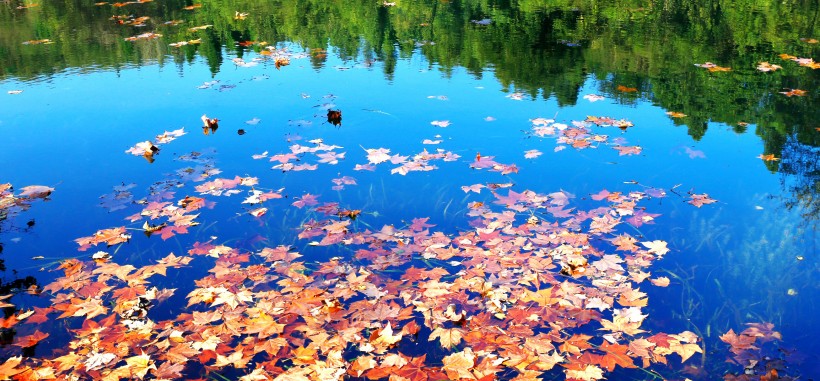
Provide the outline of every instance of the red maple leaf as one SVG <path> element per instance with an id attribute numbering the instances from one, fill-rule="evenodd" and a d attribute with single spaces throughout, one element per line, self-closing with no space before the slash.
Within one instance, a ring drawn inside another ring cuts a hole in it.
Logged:
<path id="1" fill-rule="evenodd" d="M 402 377 L 404 377 L 412 381 L 428 381 L 428 376 L 425 364 L 426 354 L 419 357 L 415 357 L 410 359 L 407 364 L 397 371 L 396 374 Z"/>
<path id="2" fill-rule="evenodd" d="M 616 365 L 626 368 L 636 368 L 631 357 L 627 354 L 628 346 L 617 344 L 611 344 L 605 340 L 599 348 L 606 353 L 601 359 L 600 365 L 608 371 L 613 371 Z"/>
<path id="3" fill-rule="evenodd" d="M 32 334 L 28 336 L 23 337 L 19 337 L 13 345 L 19 346 L 24 348 L 31 347 L 35 345 L 41 341 L 49 336 L 49 334 L 41 332 L 38 330 Z"/>

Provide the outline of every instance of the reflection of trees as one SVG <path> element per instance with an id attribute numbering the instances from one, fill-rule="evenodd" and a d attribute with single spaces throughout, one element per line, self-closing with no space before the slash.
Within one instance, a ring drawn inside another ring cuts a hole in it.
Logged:
<path id="1" fill-rule="evenodd" d="M 388 7 L 369 0 L 354 0 L 341 3 L 318 0 L 281 0 L 261 3 L 248 0 L 209 0 L 193 12 L 182 9 L 190 3 L 179 0 L 133 4 L 120 8 L 97 6 L 75 0 L 58 0 L 27 10 L 16 10 L 14 4 L 0 9 L 0 76 L 27 79 L 73 67 L 119 68 L 126 65 L 172 61 L 181 68 L 198 55 L 204 58 L 214 76 L 220 69 L 225 51 L 241 56 L 262 46 L 238 46 L 239 42 L 256 41 L 273 45 L 288 40 L 311 50 L 311 65 L 322 68 L 329 53 L 346 60 L 380 61 L 385 77 L 392 80 L 397 60 L 419 53 L 448 76 L 457 66 L 478 77 L 489 67 L 504 88 L 542 97 L 554 97 L 560 105 L 576 104 L 582 84 L 591 76 L 599 81 L 599 91 L 620 102 L 629 103 L 642 99 L 688 116 L 677 120 L 696 141 L 704 136 L 709 122 L 724 123 L 740 133 L 747 124 L 754 124 L 767 152 L 788 160 L 789 150 L 784 150 L 785 137 L 795 135 L 800 144 L 819 146 L 816 128 L 819 97 L 820 73 L 777 57 L 781 52 L 801 57 L 818 57 L 820 44 L 803 43 L 800 38 L 813 36 L 819 10 L 816 1 L 764 2 L 745 0 L 699 2 L 672 0 L 657 3 L 635 0 L 565 0 L 554 2 L 523 0 L 516 2 L 415 0 Z M 150 16 L 147 27 L 119 25 L 110 19 L 113 13 Z M 712 73 L 692 65 L 709 61 L 732 68 L 732 72 Z M 130 42 L 123 39 L 150 30 L 164 35 L 158 40 Z M 785 67 L 774 73 L 759 73 L 754 67 L 763 60 Z M 777 92 L 795 88 L 810 90 L 807 97 L 786 97 Z M 47 38 L 56 41 L 51 45 L 21 45 L 23 41 Z M 170 48 L 168 43 L 201 39 L 201 44 Z M 618 85 L 639 89 L 634 94 L 617 91 Z M 188 28 L 200 25 L 214 26 L 197 32 Z M 237 10 L 249 14 L 244 20 L 235 18 Z M 178 26 L 164 25 L 169 20 L 183 20 Z M 766 163 L 770 170 L 776 170 L 778 163 Z M 474 21 L 489 19 L 489 24 Z"/>
<path id="2" fill-rule="evenodd" d="M 800 210 L 805 220 L 815 222 L 820 218 L 820 148 L 816 146 L 810 146 L 799 142 L 797 137 L 791 135 L 786 141 L 782 153 L 782 159 L 779 169 L 783 175 L 781 181 L 784 187 L 793 195 L 784 201 L 787 208 Z"/>

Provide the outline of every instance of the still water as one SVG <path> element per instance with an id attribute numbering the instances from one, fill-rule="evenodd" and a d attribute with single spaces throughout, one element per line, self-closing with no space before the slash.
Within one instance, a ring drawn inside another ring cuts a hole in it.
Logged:
<path id="1" fill-rule="evenodd" d="M 818 200 L 820 125 L 818 116 L 816 2 L 566 1 L 562 2 L 406 1 L 207 1 L 87 2 L 59 0 L 39 3 L 11 0 L 0 6 L 0 185 L 0 243 L 3 272 L 2 377 L 110 379 L 337 379 L 342 377 L 428 379 L 721 379 L 810 379 L 818 375 Z"/>

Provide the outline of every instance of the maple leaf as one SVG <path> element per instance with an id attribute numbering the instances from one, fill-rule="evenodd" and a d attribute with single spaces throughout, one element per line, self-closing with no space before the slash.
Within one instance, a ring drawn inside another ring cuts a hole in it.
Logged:
<path id="1" fill-rule="evenodd" d="M 374 346 L 375 348 L 374 352 L 378 354 L 383 353 L 390 347 L 394 345 L 400 341 L 403 337 L 402 333 L 394 334 L 390 322 L 388 322 L 386 326 L 378 331 L 374 332 L 370 339 L 370 344 Z"/>
<path id="2" fill-rule="evenodd" d="M 88 372 L 89 371 L 100 369 L 118 357 L 114 353 L 101 352 L 93 352 L 88 355 L 83 364 Z"/>
<path id="3" fill-rule="evenodd" d="M 630 155 L 636 155 L 641 153 L 642 149 L 640 146 L 613 146 L 613 149 L 617 150 L 619 152 L 619 156 Z"/>
<path id="4" fill-rule="evenodd" d="M 682 359 L 681 362 L 685 362 L 687 360 L 696 353 L 703 353 L 703 351 L 699 345 L 692 343 L 683 343 L 679 341 L 671 341 L 670 344 L 669 349 L 676 353 L 680 355 Z"/>
<path id="5" fill-rule="evenodd" d="M 155 140 L 157 144 L 161 144 L 168 143 L 174 140 L 178 137 L 185 135 L 184 128 L 182 128 L 172 131 L 166 131 L 162 134 L 156 136 Z"/>
<path id="6" fill-rule="evenodd" d="M 371 369 L 375 368 L 378 364 L 375 360 L 373 356 L 368 355 L 357 357 L 350 365 L 350 367 L 348 371 L 353 373 L 357 377 L 361 377 L 363 373 Z"/>
<path id="7" fill-rule="evenodd" d="M 654 285 L 660 287 L 667 287 L 670 283 L 670 279 L 667 277 L 659 277 L 654 279 L 650 279 L 650 282 Z"/>
<path id="8" fill-rule="evenodd" d="M 266 372 L 264 368 L 256 368 L 250 373 L 239 378 L 240 381 L 269 381 L 274 378 L 267 372 Z"/>
<path id="9" fill-rule="evenodd" d="M 627 318 L 620 316 L 613 316 L 612 321 L 601 319 L 600 321 L 603 330 L 608 330 L 614 332 L 622 332 L 629 335 L 636 335 L 646 331 L 641 329 L 640 328 L 642 321 L 631 321 Z"/>
<path id="10" fill-rule="evenodd" d="M 283 163 L 281 164 L 287 163 L 291 160 L 295 160 L 299 158 L 298 157 L 297 155 L 293 153 L 287 153 L 285 154 L 280 154 L 274 155 L 269 158 L 269 161 Z"/>
<path id="11" fill-rule="evenodd" d="M 124 152 L 138 156 L 142 155 L 143 156 L 151 156 L 158 152 L 159 152 L 159 148 L 155 146 L 152 142 L 148 141 L 138 143 Z"/>
<path id="12" fill-rule="evenodd" d="M 236 368 L 244 368 L 249 360 L 244 360 L 244 356 L 242 351 L 236 351 L 227 356 L 217 354 L 216 361 L 212 366 L 219 367 L 232 366 Z"/>
<path id="13" fill-rule="evenodd" d="M 398 375 L 407 379 L 411 381 L 427 381 L 429 378 L 427 372 L 428 367 L 429 366 L 425 365 L 426 354 L 419 357 L 416 357 L 409 359 L 408 363 L 400 368 L 396 373 Z"/>
<path id="14" fill-rule="evenodd" d="M 312 206 L 318 204 L 318 195 L 314 195 L 306 193 L 291 204 L 298 208 L 302 208 L 306 206 Z"/>
<path id="15" fill-rule="evenodd" d="M 19 346 L 24 348 L 31 347 L 37 344 L 41 341 L 49 336 L 49 334 L 41 332 L 37 329 L 33 334 L 23 337 L 18 337 L 14 344 L 14 345 Z"/>
<path id="16" fill-rule="evenodd" d="M 537 157 L 542 155 L 542 152 L 536 149 L 532 149 L 534 150 L 529 150 L 524 152 L 524 157 L 527 159 L 532 159 L 537 158 Z"/>
<path id="17" fill-rule="evenodd" d="M 631 357 L 627 353 L 629 347 L 625 345 L 615 344 L 611 344 L 605 340 L 599 348 L 599 349 L 607 353 L 601 359 L 600 365 L 610 372 L 614 370 L 616 365 L 625 368 L 636 368 Z"/>
<path id="18" fill-rule="evenodd" d="M 612 244 L 617 246 L 616 250 L 634 252 L 640 249 L 634 244 L 638 241 L 628 234 L 624 233 L 615 237 L 615 238 L 611 239 Z"/>
<path id="19" fill-rule="evenodd" d="M 761 338 L 761 340 L 766 341 L 770 341 L 775 339 L 782 340 L 782 336 L 780 332 L 774 331 L 774 324 L 770 323 L 746 323 L 749 327 L 741 333 L 743 334 Z"/>
<path id="20" fill-rule="evenodd" d="M 592 381 L 599 380 L 604 378 L 603 374 L 603 370 L 597 366 L 590 364 L 580 365 L 572 369 L 568 368 L 564 370 L 566 375 L 567 379 L 572 379 L 586 381 Z"/>
<path id="21" fill-rule="evenodd" d="M 439 337 L 441 346 L 445 348 L 450 348 L 455 346 L 459 344 L 463 337 L 464 331 L 459 328 L 454 328 L 446 329 L 442 327 L 438 327 L 432 331 L 427 341 L 432 341 Z"/>
<path id="22" fill-rule="evenodd" d="M 188 233 L 187 226 L 180 226 L 174 225 L 172 226 L 166 226 L 162 227 L 160 231 L 162 240 L 166 240 L 178 234 L 184 234 Z"/>
<path id="23" fill-rule="evenodd" d="M 652 349 L 656 344 L 647 340 L 642 338 L 631 341 L 629 344 L 628 348 L 630 352 L 644 359 L 649 359 L 653 358 Z"/>
<path id="24" fill-rule="evenodd" d="M 377 149 L 366 149 L 368 161 L 372 164 L 379 164 L 387 161 L 391 159 L 391 157 L 389 154 L 390 150 L 383 148 L 379 148 Z"/>
<path id="25" fill-rule="evenodd" d="M 662 240 L 656 240 L 654 241 L 641 242 L 642 245 L 647 248 L 650 253 L 653 253 L 659 256 L 662 256 L 670 251 L 667 247 L 667 242 Z"/>
<path id="26" fill-rule="evenodd" d="M 742 334 L 738 336 L 731 328 L 729 331 L 719 337 L 721 341 L 725 342 L 731 346 L 731 352 L 737 353 L 749 349 L 758 349 L 752 345 L 757 341 L 755 337 Z"/>
<path id="27" fill-rule="evenodd" d="M 316 349 L 305 347 L 299 347 L 292 350 L 293 357 L 292 357 L 294 364 L 312 364 L 316 362 L 317 353 Z"/>
<path id="28" fill-rule="evenodd" d="M 482 184 L 472 184 L 474 185 L 466 186 L 462 186 L 461 189 L 466 193 L 472 192 L 476 193 L 480 193 L 482 188 L 486 188 L 487 187 Z"/>
<path id="29" fill-rule="evenodd" d="M 141 379 L 144 378 L 148 371 L 153 369 L 157 369 L 155 364 L 153 360 L 147 354 L 143 353 L 142 354 L 130 357 L 125 359 L 127 366 L 131 376 L 135 376 Z"/>
<path id="30" fill-rule="evenodd" d="M 126 242 L 132 237 L 127 233 L 124 226 L 122 227 L 99 230 L 92 236 L 80 238 L 75 240 L 80 246 L 79 251 L 86 251 L 90 246 L 105 243 L 110 246 L 116 244 Z"/>
<path id="31" fill-rule="evenodd" d="M 602 298 L 597 297 L 587 299 L 586 303 L 584 308 L 589 309 L 598 309 L 599 311 L 603 311 L 608 309 L 612 307 L 612 304 L 605 302 Z"/>
<path id="32" fill-rule="evenodd" d="M 108 310 L 103 304 L 102 300 L 98 298 L 88 298 L 81 302 L 78 300 L 73 302 L 72 306 L 76 309 L 71 316 L 79 317 L 80 316 L 85 316 L 88 320 L 96 316 L 105 314 Z"/>
<path id="33" fill-rule="evenodd" d="M 26 366 L 18 368 L 22 360 L 22 356 L 18 356 L 14 357 L 11 357 L 4 361 L 0 366 L 0 379 L 5 380 L 9 379 L 14 376 L 26 371 L 31 368 Z"/>
<path id="34" fill-rule="evenodd" d="M 555 295 L 554 288 L 547 288 L 545 289 L 541 289 L 535 292 L 529 291 L 526 294 L 522 299 L 524 301 L 531 301 L 535 302 L 544 307 L 550 306 L 558 303 L 562 300 L 560 296 Z"/>
<path id="35" fill-rule="evenodd" d="M 158 379 L 174 379 L 183 377 L 182 371 L 184 370 L 185 366 L 184 364 L 178 364 L 167 361 L 160 364 L 160 365 L 156 370 L 152 370 L 151 373 Z"/>
<path id="36" fill-rule="evenodd" d="M 325 163 L 333 165 L 338 164 L 339 160 L 343 160 L 345 156 L 345 152 L 340 153 L 330 152 L 324 153 L 316 153 L 316 156 L 320 158 L 319 163 Z"/>
<path id="37" fill-rule="evenodd" d="M 622 306 L 637 307 L 644 307 L 648 304 L 648 299 L 646 298 L 646 294 L 636 289 L 629 289 L 622 292 L 618 301 Z"/>
<path id="38" fill-rule="evenodd" d="M 690 199 L 686 202 L 699 208 L 704 205 L 713 203 L 717 201 L 717 200 L 710 198 L 709 195 L 704 193 L 705 194 L 690 194 Z"/>
<path id="39" fill-rule="evenodd" d="M 592 338 L 592 336 L 581 334 L 573 334 L 570 338 L 560 345 L 559 350 L 563 352 L 579 355 L 583 350 L 587 349 L 592 348 L 592 345 L 587 341 Z"/>
<path id="40" fill-rule="evenodd" d="M 462 379 L 474 379 L 475 377 L 470 371 L 475 365 L 476 356 L 469 347 L 460 352 L 456 352 L 444 357 L 442 360 L 443 365 L 441 369 L 447 373 L 451 380 Z"/>

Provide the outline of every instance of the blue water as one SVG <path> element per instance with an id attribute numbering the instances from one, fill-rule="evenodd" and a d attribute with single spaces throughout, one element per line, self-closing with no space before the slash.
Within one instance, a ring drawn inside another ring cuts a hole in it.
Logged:
<path id="1" fill-rule="evenodd" d="M 43 286 L 55 278 L 54 261 L 76 257 L 84 259 L 101 247 L 78 253 L 75 241 L 100 229 L 130 224 L 123 217 L 139 212 L 139 204 L 112 212 L 98 206 L 101 197 L 120 184 L 134 183 L 134 199 L 144 198 L 149 185 L 190 164 L 176 159 L 193 151 L 211 153 L 221 177 L 258 176 L 260 189 L 283 189 L 287 198 L 267 202 L 268 214 L 258 219 L 242 213 L 251 207 L 240 204 L 245 194 L 212 198 L 218 206 L 202 211 L 190 233 L 166 241 L 134 231 L 132 241 L 116 249 L 115 258 L 142 265 L 173 252 L 184 252 L 193 242 L 209 240 L 251 246 L 257 235 L 270 239 L 268 245 L 293 244 L 312 261 L 348 253 L 342 249 L 313 247 L 293 236 L 305 214 L 288 206 L 305 193 L 320 195 L 319 200 L 364 212 L 353 226 L 377 230 L 386 223 L 401 226 L 415 218 L 428 217 L 437 230 L 453 233 L 469 229 L 467 207 L 472 201 L 493 201 L 488 192 L 466 195 L 459 187 L 481 183 L 514 183 L 517 191 L 528 189 L 543 193 L 562 191 L 575 195 L 573 206 L 595 205 L 588 197 L 604 189 L 625 192 L 651 187 L 667 190 L 667 198 L 646 200 L 642 205 L 660 217 L 630 233 L 668 241 L 671 252 L 651 270 L 658 276 L 668 270 L 689 279 L 688 285 L 674 278 L 669 288 L 642 287 L 651 295 L 645 327 L 676 332 L 698 326 L 708 347 L 718 344 L 717 337 L 729 328 L 740 331 L 736 318 L 746 322 L 773 321 L 788 345 L 809 358 L 795 365 L 806 378 L 818 374 L 814 323 L 818 310 L 816 221 L 803 219 L 798 210 L 785 210 L 781 200 L 792 197 L 783 188 L 784 175 L 770 172 L 759 157 L 764 147 L 752 124 L 743 134 L 722 123 L 708 122 L 708 134 L 696 142 L 666 114 L 666 110 L 644 99 L 624 104 L 609 98 L 592 103 L 579 96 L 603 93 L 601 81 L 588 77 L 574 106 L 562 106 L 552 97 L 509 98 L 515 89 L 502 87 L 489 68 L 478 78 L 460 67 L 446 73 L 417 55 L 399 61 L 392 79 L 386 79 L 378 62 L 369 66 L 329 55 L 325 67 L 317 69 L 306 59 L 293 58 L 290 65 L 277 70 L 270 61 L 245 69 L 226 59 L 215 77 L 201 58 L 180 66 L 151 64 L 117 70 L 67 70 L 56 75 L 22 82 L 11 78 L 0 81 L 1 181 L 19 187 L 36 184 L 56 188 L 47 201 L 35 203 L 0 234 L 6 268 L 5 279 L 33 275 Z M 569 124 L 589 115 L 628 119 L 635 125 L 624 132 L 615 127 L 593 127 L 593 131 L 643 147 L 640 155 L 622 156 L 608 145 L 578 150 L 570 147 L 556 152 L 556 138 L 533 136 L 531 119 L 546 118 Z M 316 171 L 282 173 L 266 159 L 254 160 L 251 155 L 286 153 L 292 143 L 306 144 L 317 137 L 346 155 L 337 165 L 319 164 Z M 436 171 L 390 174 L 393 164 L 378 164 L 374 172 L 352 170 L 356 164 L 367 164 L 365 149 L 383 148 L 407 156 L 440 148 L 461 156 L 457 161 L 435 161 Z M 137 143 L 183 127 L 187 134 L 163 146 L 153 162 L 123 152 Z M 518 172 L 507 175 L 469 167 L 478 154 L 518 167 Z M 698 208 L 686 203 L 687 193 L 707 193 L 718 202 Z M 202 134 L 200 115 L 220 118 L 216 134 Z M 333 191 L 331 179 L 348 175 L 359 184 Z M 340 127 L 327 123 L 327 107 L 344 112 Z M 180 187 L 175 199 L 193 193 L 193 182 Z M 43 305 L 45 298 L 21 297 L 25 305 Z M 687 315 L 681 309 L 689 297 L 698 305 Z M 737 310 L 718 311 L 728 297 Z M 536 149 L 544 154 L 527 160 L 523 152 Z M 438 119 L 451 122 L 445 129 L 430 124 Z M 19 228 L 29 219 L 37 222 L 32 229 Z M 217 79 L 219 83 L 203 90 L 197 87 Z M 184 288 L 184 277 L 169 283 Z M 443 141 L 436 145 L 421 144 L 426 139 Z M 10 90 L 24 90 L 20 95 L 5 94 Z M 256 125 L 245 123 L 258 117 Z"/>

